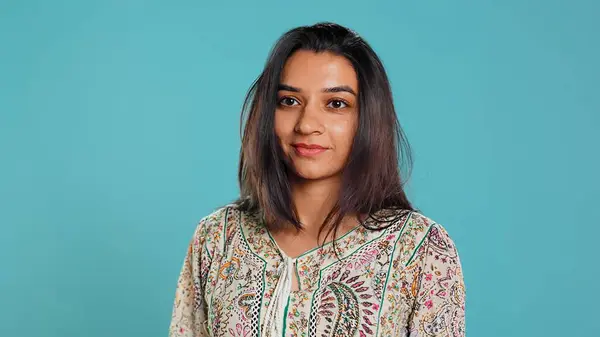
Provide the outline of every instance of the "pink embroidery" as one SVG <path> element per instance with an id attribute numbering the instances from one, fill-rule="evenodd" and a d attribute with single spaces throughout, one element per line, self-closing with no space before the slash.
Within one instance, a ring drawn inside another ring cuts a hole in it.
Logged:
<path id="1" fill-rule="evenodd" d="M 231 336 L 238 337 L 246 337 L 250 332 L 250 326 L 247 326 L 243 327 L 241 323 L 237 323 L 236 325 L 236 329 L 235 334 L 233 330 L 234 329 L 229 328 L 229 333 L 230 331 Z"/>
<path id="2" fill-rule="evenodd" d="M 366 265 L 370 264 L 376 258 L 379 253 L 380 252 L 376 249 L 371 249 L 370 251 L 366 252 L 364 257 L 360 257 L 356 263 L 355 261 L 354 269 L 358 269 L 363 266 Z"/>

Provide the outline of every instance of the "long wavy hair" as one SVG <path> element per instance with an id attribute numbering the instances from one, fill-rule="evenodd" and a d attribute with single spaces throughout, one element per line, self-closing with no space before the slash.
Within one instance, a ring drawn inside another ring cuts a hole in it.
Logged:
<path id="1" fill-rule="evenodd" d="M 401 179 L 401 167 L 407 168 L 408 176 L 412 167 L 412 158 L 410 146 L 396 116 L 390 84 L 382 62 L 366 41 L 350 29 L 333 23 L 320 23 L 310 26 L 303 26 L 290 30 L 281 36 L 272 49 L 262 72 L 249 89 L 242 109 L 241 122 L 242 144 L 240 154 L 238 178 L 240 187 L 240 198 L 235 202 L 242 210 L 258 214 L 270 230 L 292 225 L 298 229 L 303 228 L 291 198 L 290 172 L 286 169 L 285 158 L 274 129 L 274 118 L 277 105 L 277 93 L 283 68 L 288 58 L 297 50 L 306 50 L 318 53 L 327 52 L 342 56 L 350 61 L 356 72 L 359 86 L 358 99 L 358 126 L 347 162 L 343 170 L 339 198 L 321 225 L 319 235 L 327 229 L 326 239 L 332 231 L 335 237 L 344 217 L 349 214 L 366 214 L 373 218 L 377 211 L 384 209 L 394 209 L 408 212 L 414 210 L 403 189 L 405 181 Z"/>

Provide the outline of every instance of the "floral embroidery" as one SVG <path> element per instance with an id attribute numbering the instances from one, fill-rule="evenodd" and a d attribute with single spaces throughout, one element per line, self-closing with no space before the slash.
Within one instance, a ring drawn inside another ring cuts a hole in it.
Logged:
<path id="1" fill-rule="evenodd" d="M 313 337 L 356 336 L 452 336 L 459 337 L 465 335 L 465 289 L 460 261 L 457 250 L 444 227 L 419 213 L 390 210 L 380 210 L 376 216 L 381 222 L 370 219 L 365 227 L 360 227 L 335 240 L 336 253 L 331 242 L 297 257 L 295 273 L 299 279 L 300 290 L 291 292 L 283 319 L 285 336 Z M 170 337 L 206 337 L 210 336 L 259 337 L 274 337 L 264 330 L 266 309 L 269 305 L 283 268 L 281 254 L 261 221 L 254 216 L 241 211 L 234 205 L 228 205 L 204 218 L 199 222 L 189 246 L 176 290 L 170 329 Z"/>

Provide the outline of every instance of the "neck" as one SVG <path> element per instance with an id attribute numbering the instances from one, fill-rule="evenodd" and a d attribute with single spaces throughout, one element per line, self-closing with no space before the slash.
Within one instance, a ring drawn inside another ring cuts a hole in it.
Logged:
<path id="1" fill-rule="evenodd" d="M 331 177 L 333 178 L 321 180 L 298 180 L 294 179 L 291 183 L 292 189 L 292 201 L 297 211 L 298 217 L 304 228 L 303 232 L 316 237 L 323 222 L 334 206 L 339 197 L 339 192 L 341 184 L 341 179 L 337 177 Z M 342 225 L 351 221 L 344 219 Z"/>

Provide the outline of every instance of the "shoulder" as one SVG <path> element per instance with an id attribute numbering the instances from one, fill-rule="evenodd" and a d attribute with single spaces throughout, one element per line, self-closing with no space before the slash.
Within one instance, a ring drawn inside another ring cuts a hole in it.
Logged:
<path id="1" fill-rule="evenodd" d="M 211 255 L 218 247 L 222 247 L 230 230 L 239 223 L 239 212 L 236 204 L 227 204 L 227 205 L 219 207 L 203 217 L 198 222 L 194 234 L 194 240 L 196 245 L 203 246 Z"/>
<path id="2" fill-rule="evenodd" d="M 410 264 L 417 259 L 427 254 L 433 255 L 433 251 L 440 255 L 457 256 L 455 244 L 448 231 L 442 224 L 418 211 L 411 211 L 406 217 L 402 218 L 397 228 L 400 233 L 398 249 L 400 250 L 398 253 L 405 265 Z"/>
<path id="3" fill-rule="evenodd" d="M 214 210 L 210 213 L 199 220 L 194 235 L 196 242 L 206 247 L 211 253 L 216 250 L 223 251 L 227 245 L 233 238 L 241 230 L 242 224 L 252 224 L 259 223 L 259 215 L 244 210 L 238 203 L 230 203 Z"/>

